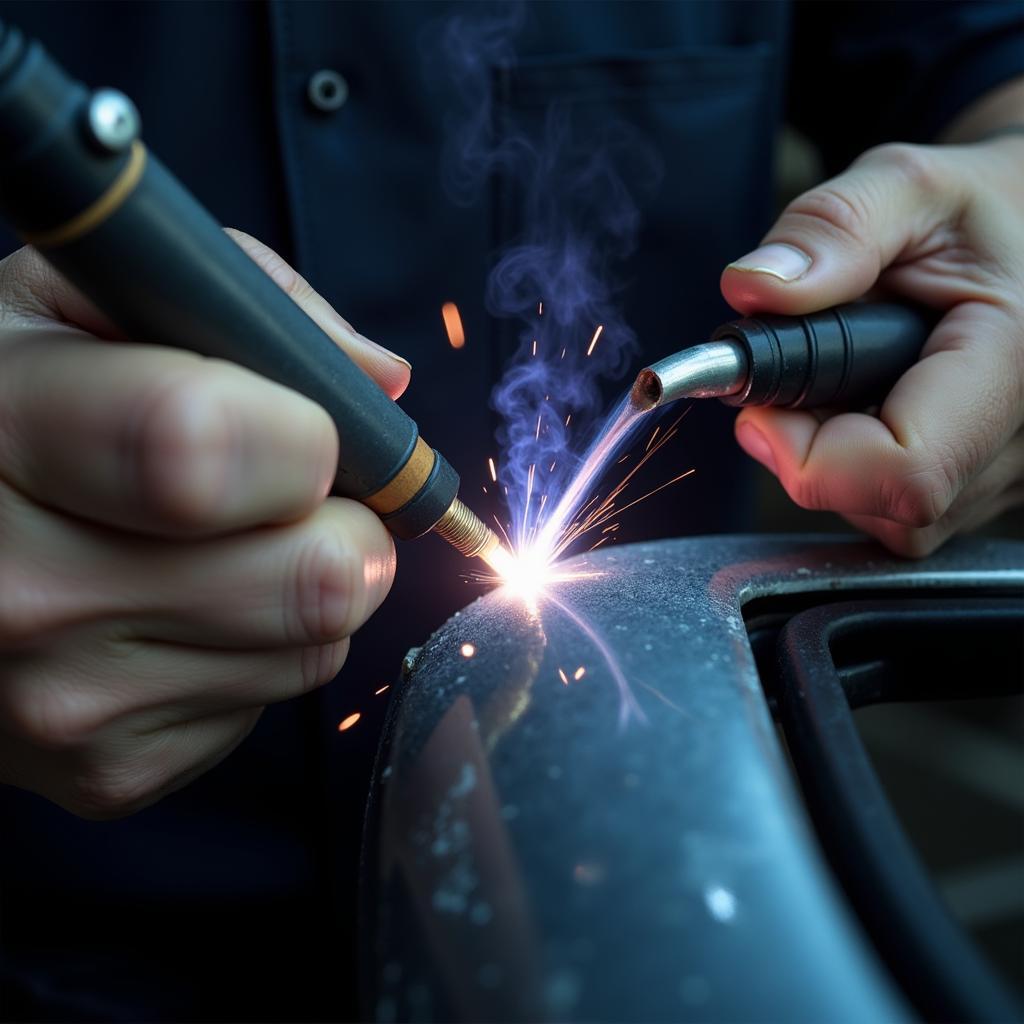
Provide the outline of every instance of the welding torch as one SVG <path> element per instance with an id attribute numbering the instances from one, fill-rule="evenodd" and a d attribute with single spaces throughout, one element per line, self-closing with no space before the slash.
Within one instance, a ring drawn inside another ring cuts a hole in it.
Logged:
<path id="1" fill-rule="evenodd" d="M 336 425 L 340 452 L 332 493 L 359 500 L 373 510 L 397 538 L 413 538 L 433 530 L 466 556 L 487 558 L 499 549 L 498 537 L 458 498 L 459 477 L 449 463 L 420 437 L 417 425 L 222 231 L 217 222 L 146 148 L 139 136 L 140 120 L 132 101 L 114 89 L 89 90 L 69 77 L 39 44 L 0 21 L 0 212 L 29 243 L 133 339 L 181 348 L 241 365 L 307 396 L 326 410 Z"/>
<path id="2" fill-rule="evenodd" d="M 864 408 L 880 403 L 901 375 L 917 360 L 935 321 L 932 313 L 907 304 L 865 302 L 837 306 L 803 316 L 760 315 L 731 321 L 715 330 L 710 341 L 687 348 L 641 370 L 629 394 L 633 404 L 644 412 L 683 398 L 715 397 L 735 406 L 757 405 L 793 408 Z"/>

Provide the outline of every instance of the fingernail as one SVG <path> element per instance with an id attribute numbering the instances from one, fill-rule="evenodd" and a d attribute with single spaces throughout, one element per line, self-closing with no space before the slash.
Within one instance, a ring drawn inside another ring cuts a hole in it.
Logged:
<path id="1" fill-rule="evenodd" d="M 737 439 L 740 445 L 748 454 L 770 470 L 773 474 L 777 475 L 777 469 L 772 450 L 763 434 L 754 425 L 743 423 L 737 427 Z"/>
<path id="2" fill-rule="evenodd" d="M 812 263 L 811 257 L 798 248 L 785 244 L 773 243 L 762 246 L 729 265 L 730 268 L 748 272 L 765 273 L 787 282 L 795 281 L 804 275 L 809 269 Z"/>
<path id="3" fill-rule="evenodd" d="M 324 304 L 329 315 L 343 330 L 344 334 L 349 338 L 353 339 L 387 358 L 411 371 L 411 364 L 399 355 L 360 334 L 347 320 L 325 301 Z"/>
<path id="4" fill-rule="evenodd" d="M 356 333 L 356 337 L 365 344 L 393 360 L 397 363 L 402 365 L 411 371 L 412 367 L 410 362 L 391 350 L 384 347 L 360 334 Z"/>

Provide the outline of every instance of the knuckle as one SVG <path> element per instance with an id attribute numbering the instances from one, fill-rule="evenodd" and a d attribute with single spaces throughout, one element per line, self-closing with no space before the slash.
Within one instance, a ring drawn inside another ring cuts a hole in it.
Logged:
<path id="1" fill-rule="evenodd" d="M 200 527 L 217 518 L 235 445 L 227 408 L 216 392 L 217 370 L 205 366 L 205 372 L 183 375 L 150 400 L 136 422 L 129 426 L 128 457 L 140 486 L 143 504 L 158 516 L 186 527 Z"/>
<path id="2" fill-rule="evenodd" d="M 291 575 L 291 599 L 285 602 L 291 620 L 285 626 L 293 640 L 304 643 L 337 640 L 351 633 L 358 624 L 359 609 L 364 605 L 362 560 L 352 545 L 341 541 L 330 529 L 320 528 L 315 536 L 300 546 Z"/>
<path id="3" fill-rule="evenodd" d="M 309 692 L 331 681 L 341 669 L 347 657 L 350 642 L 347 637 L 332 643 L 304 648 L 300 657 L 300 673 L 302 692 Z"/>
<path id="4" fill-rule="evenodd" d="M 866 198 L 853 188 L 845 190 L 831 185 L 823 185 L 804 194 L 791 202 L 786 211 L 787 216 L 811 220 L 824 227 L 841 242 L 861 246 L 870 238 L 870 225 L 871 219 Z"/>
<path id="5" fill-rule="evenodd" d="M 297 301 L 304 299 L 312 292 L 312 288 L 303 276 L 296 271 L 287 261 L 276 252 L 263 244 L 253 240 L 253 244 L 249 246 L 247 250 L 250 256 L 257 264 L 280 288 Z"/>
<path id="6" fill-rule="evenodd" d="M 880 514 L 902 525 L 918 529 L 933 526 L 944 516 L 951 506 L 956 493 L 956 485 L 943 462 L 932 462 L 900 473 L 883 478 L 880 490 Z"/>
<path id="7" fill-rule="evenodd" d="M 831 508 L 826 488 L 821 480 L 808 474 L 797 477 L 786 482 L 786 489 L 794 503 L 807 510 L 818 511 Z"/>
<path id="8" fill-rule="evenodd" d="M 934 153 L 927 147 L 904 143 L 887 143 L 873 148 L 865 153 L 858 162 L 875 166 L 900 175 L 915 191 L 925 195 L 936 193 L 943 186 L 940 169 Z"/>
<path id="9" fill-rule="evenodd" d="M 2 688 L 2 712 L 6 727 L 17 737 L 40 749 L 57 752 L 78 749 L 93 736 L 104 716 L 94 704 L 68 688 L 55 683 L 33 679 L 25 681 L 25 685 L 11 683 Z"/>

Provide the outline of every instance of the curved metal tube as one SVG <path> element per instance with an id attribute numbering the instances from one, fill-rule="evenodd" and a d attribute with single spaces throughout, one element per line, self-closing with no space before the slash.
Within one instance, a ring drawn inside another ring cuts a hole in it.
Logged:
<path id="1" fill-rule="evenodd" d="M 724 340 L 700 344 L 676 353 L 640 371 L 631 393 L 632 402 L 645 411 L 684 398 L 726 397 L 740 392 L 746 383 L 749 370 L 748 358 L 741 345 L 734 341 Z"/>

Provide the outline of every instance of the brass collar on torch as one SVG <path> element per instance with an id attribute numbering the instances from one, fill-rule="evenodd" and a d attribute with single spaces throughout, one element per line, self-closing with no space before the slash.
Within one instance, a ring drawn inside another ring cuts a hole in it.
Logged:
<path id="1" fill-rule="evenodd" d="M 391 480 L 376 492 L 361 500 L 382 518 L 404 507 L 422 488 L 434 467 L 435 453 L 422 437 L 418 437 L 413 452 L 405 464 Z"/>
<path id="2" fill-rule="evenodd" d="M 83 210 L 61 225 L 44 231 L 22 234 L 22 239 L 28 244 L 41 248 L 52 248 L 72 242 L 84 236 L 106 221 L 126 200 L 141 179 L 146 165 L 146 148 L 140 140 L 132 142 L 128 161 L 106 191 Z"/>

